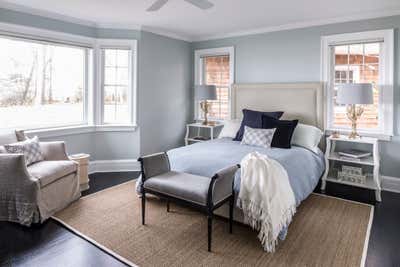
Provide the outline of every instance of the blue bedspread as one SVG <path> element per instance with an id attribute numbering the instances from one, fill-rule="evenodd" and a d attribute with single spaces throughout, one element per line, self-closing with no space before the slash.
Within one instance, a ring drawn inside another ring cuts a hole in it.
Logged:
<path id="1" fill-rule="evenodd" d="M 301 147 L 294 146 L 290 149 L 285 149 L 273 148 L 267 149 L 259 147 L 244 145 L 240 145 L 240 142 L 227 138 L 222 138 L 195 144 L 170 150 L 168 154 L 170 161 L 172 170 L 210 177 L 214 175 L 219 170 L 228 166 L 240 163 L 243 157 L 251 152 L 256 151 L 267 155 L 276 160 L 286 169 L 292 189 L 294 193 L 297 206 L 312 193 L 325 169 L 325 162 L 321 151 L 317 154 Z M 234 185 L 235 192 L 238 193 L 240 189 L 240 169 L 236 174 Z M 287 232 L 287 228 L 281 230 L 279 237 L 281 240 L 285 239 Z M 139 192 L 141 180 L 139 177 L 137 184 L 137 191 Z"/>
<path id="2" fill-rule="evenodd" d="M 237 141 L 233 141 L 229 138 L 223 138 L 169 150 L 168 153 L 171 164 L 173 170 L 211 177 L 214 174 L 219 170 L 230 165 L 233 165 L 241 162 L 242 158 L 249 153 L 255 151 L 265 154 L 276 160 L 286 169 L 295 197 L 297 205 L 312 193 L 324 171 L 325 165 L 323 155 L 321 151 L 316 154 L 304 148 L 294 146 L 290 149 L 284 149 L 274 148 L 268 149 L 246 145 L 242 145 Z M 240 172 L 239 170 L 235 178 L 235 183 L 234 188 L 237 193 L 240 189 Z"/>

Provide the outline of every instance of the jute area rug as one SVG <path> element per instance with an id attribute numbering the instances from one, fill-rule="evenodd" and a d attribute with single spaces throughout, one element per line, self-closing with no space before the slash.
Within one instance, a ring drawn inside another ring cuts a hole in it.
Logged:
<path id="1" fill-rule="evenodd" d="M 153 197 L 147 201 L 146 212 L 146 226 L 141 226 L 141 203 L 135 192 L 135 182 L 131 181 L 82 198 L 53 217 L 71 230 L 129 265 L 148 266 L 342 266 L 364 266 L 373 214 L 373 206 L 315 194 L 310 195 L 300 206 L 289 229 L 286 240 L 280 242 L 275 253 L 264 252 L 257 238 L 257 232 L 242 224 L 235 224 L 233 234 L 228 234 L 228 222 L 218 218 L 214 221 L 213 230 L 212 253 L 207 252 L 207 229 L 206 218 L 203 214 L 171 204 L 171 212 L 167 214 L 165 202 Z"/>

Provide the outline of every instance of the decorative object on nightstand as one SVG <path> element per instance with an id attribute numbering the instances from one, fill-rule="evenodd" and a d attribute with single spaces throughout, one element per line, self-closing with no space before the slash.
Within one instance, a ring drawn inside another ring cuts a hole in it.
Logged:
<path id="1" fill-rule="evenodd" d="M 202 110 L 204 113 L 204 119 L 203 124 L 206 125 L 213 125 L 216 123 L 212 122 L 208 122 L 208 114 L 209 110 L 211 107 L 211 103 L 206 101 L 209 100 L 217 100 L 216 87 L 215 85 L 196 85 L 195 88 L 195 99 L 196 101 L 200 101 L 200 106 Z"/>
<path id="2" fill-rule="evenodd" d="M 88 173 L 89 161 L 90 155 L 88 154 L 81 153 L 79 154 L 70 155 L 69 158 L 74 161 L 78 164 L 78 172 L 80 184 L 80 191 L 84 191 L 89 189 L 89 178 Z"/>
<path id="3" fill-rule="evenodd" d="M 373 99 L 372 84 L 368 83 L 348 83 L 339 85 L 337 95 L 336 102 L 339 104 L 347 104 L 347 118 L 351 121 L 352 125 L 352 131 L 348 138 L 355 139 L 361 137 L 357 132 L 357 121 L 362 115 L 364 111 L 363 105 L 373 104 Z"/>
<path id="4" fill-rule="evenodd" d="M 223 127 L 223 124 L 205 125 L 202 123 L 190 123 L 192 124 L 187 124 L 186 128 L 185 143 L 186 146 L 190 144 L 190 143 L 199 142 L 203 142 L 209 140 L 213 140 L 215 137 L 216 132 L 215 130 L 219 128 Z M 208 136 L 201 136 L 201 131 L 202 129 L 209 130 L 210 134 L 208 138 Z M 197 133 L 196 136 L 190 136 L 190 131 L 192 128 L 197 129 Z"/>
<path id="5" fill-rule="evenodd" d="M 379 143 L 377 138 L 363 137 L 356 139 L 352 139 L 346 136 L 333 137 L 331 136 L 326 138 L 326 148 L 325 157 L 326 169 L 322 179 L 321 191 L 324 192 L 326 188 L 326 183 L 327 181 L 335 183 L 344 184 L 368 189 L 375 190 L 376 201 L 381 202 L 381 180 L 379 170 L 380 166 Z M 363 150 L 350 149 L 343 151 L 336 151 L 336 146 L 339 141 L 348 144 L 356 144 L 368 147 L 365 151 Z M 348 155 L 344 158 L 340 153 Z"/>

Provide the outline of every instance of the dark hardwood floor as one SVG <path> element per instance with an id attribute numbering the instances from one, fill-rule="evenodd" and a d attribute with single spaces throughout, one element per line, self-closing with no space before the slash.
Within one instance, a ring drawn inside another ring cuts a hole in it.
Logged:
<path id="1" fill-rule="evenodd" d="M 87 241 L 74 234 L 55 221 L 51 219 L 41 225 L 36 225 L 29 228 L 10 223 L 0 222 L 0 266 L 49 266 L 53 267 L 64 266 L 83 267 L 90 266 L 125 266 L 124 264 Z M 374 200 L 374 192 L 330 183 L 327 188 L 327 194 L 352 200 L 368 203 L 375 205 L 375 214 L 371 233 L 366 266 L 371 267 L 400 267 L 400 194 L 383 192 L 383 202 L 376 204 Z M 90 194 L 104 189 L 136 178 L 139 173 L 127 172 L 125 173 L 100 173 L 91 175 L 90 188 L 84 195 Z"/>
<path id="2" fill-rule="evenodd" d="M 63 266 L 80 267 L 99 266 L 115 267 L 126 266 L 125 264 L 116 259 L 112 256 L 71 232 L 54 220 L 49 219 L 42 225 L 35 225 L 30 228 L 11 223 L 4 222 L 0 222 L 0 266 L 22 266 L 59 267 Z M 87 195 L 104 189 L 111 186 L 123 183 L 138 177 L 139 173 L 131 172 L 123 173 L 97 173 L 90 176 L 90 189 L 84 192 L 83 195 Z"/>

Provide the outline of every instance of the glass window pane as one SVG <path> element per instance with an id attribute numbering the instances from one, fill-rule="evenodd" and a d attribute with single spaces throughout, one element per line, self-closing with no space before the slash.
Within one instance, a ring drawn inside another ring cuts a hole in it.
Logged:
<path id="1" fill-rule="evenodd" d="M 111 55 L 114 66 L 105 66 L 104 76 L 104 116 L 103 121 L 107 124 L 128 124 L 131 120 L 131 115 L 128 98 L 129 96 L 128 88 L 131 70 L 129 64 L 130 52 L 129 50 L 115 49 L 105 49 L 104 56 Z"/>
<path id="2" fill-rule="evenodd" d="M 14 39 L 0 38 L 0 113 L 2 118 L 0 122 L 0 128 L 20 128 L 29 129 L 79 124 L 84 123 L 84 114 L 85 62 L 86 50 L 82 48 L 40 43 L 25 39 Z"/>
<path id="3" fill-rule="evenodd" d="M 116 50 L 117 52 L 117 56 L 116 65 L 120 67 L 128 67 L 129 65 L 129 59 L 130 51 L 128 50 Z"/>
<path id="4" fill-rule="evenodd" d="M 210 56 L 203 58 L 204 80 L 206 84 L 213 85 L 217 85 L 217 100 L 213 101 L 209 115 L 209 119 L 225 119 L 229 117 L 229 98 L 230 76 L 230 64 L 228 55 L 223 55 L 221 56 Z M 203 114 L 200 114 L 201 118 L 203 117 Z"/>
<path id="5" fill-rule="evenodd" d="M 104 54 L 105 66 L 108 67 L 115 67 L 116 65 L 117 59 L 117 55 L 116 50 L 110 49 L 104 49 Z"/>
<path id="6" fill-rule="evenodd" d="M 373 90 L 374 104 L 365 106 L 363 116 L 358 121 L 358 127 L 361 129 L 375 129 L 379 127 L 379 84 L 380 44 L 378 43 L 370 43 L 366 44 L 358 44 L 343 46 L 335 46 L 335 79 L 334 94 L 336 97 L 337 87 L 338 83 L 373 83 Z M 350 128 L 351 124 L 347 118 L 345 105 L 338 105 L 334 100 L 334 126 L 346 128 Z"/>
<path id="7" fill-rule="evenodd" d="M 116 72 L 116 68 L 114 67 L 105 67 L 105 71 L 104 82 L 106 85 L 115 85 L 117 82 Z"/>
<path id="8" fill-rule="evenodd" d="M 117 69 L 116 78 L 116 83 L 127 86 L 129 82 L 129 72 L 128 68 L 119 68 Z"/>

